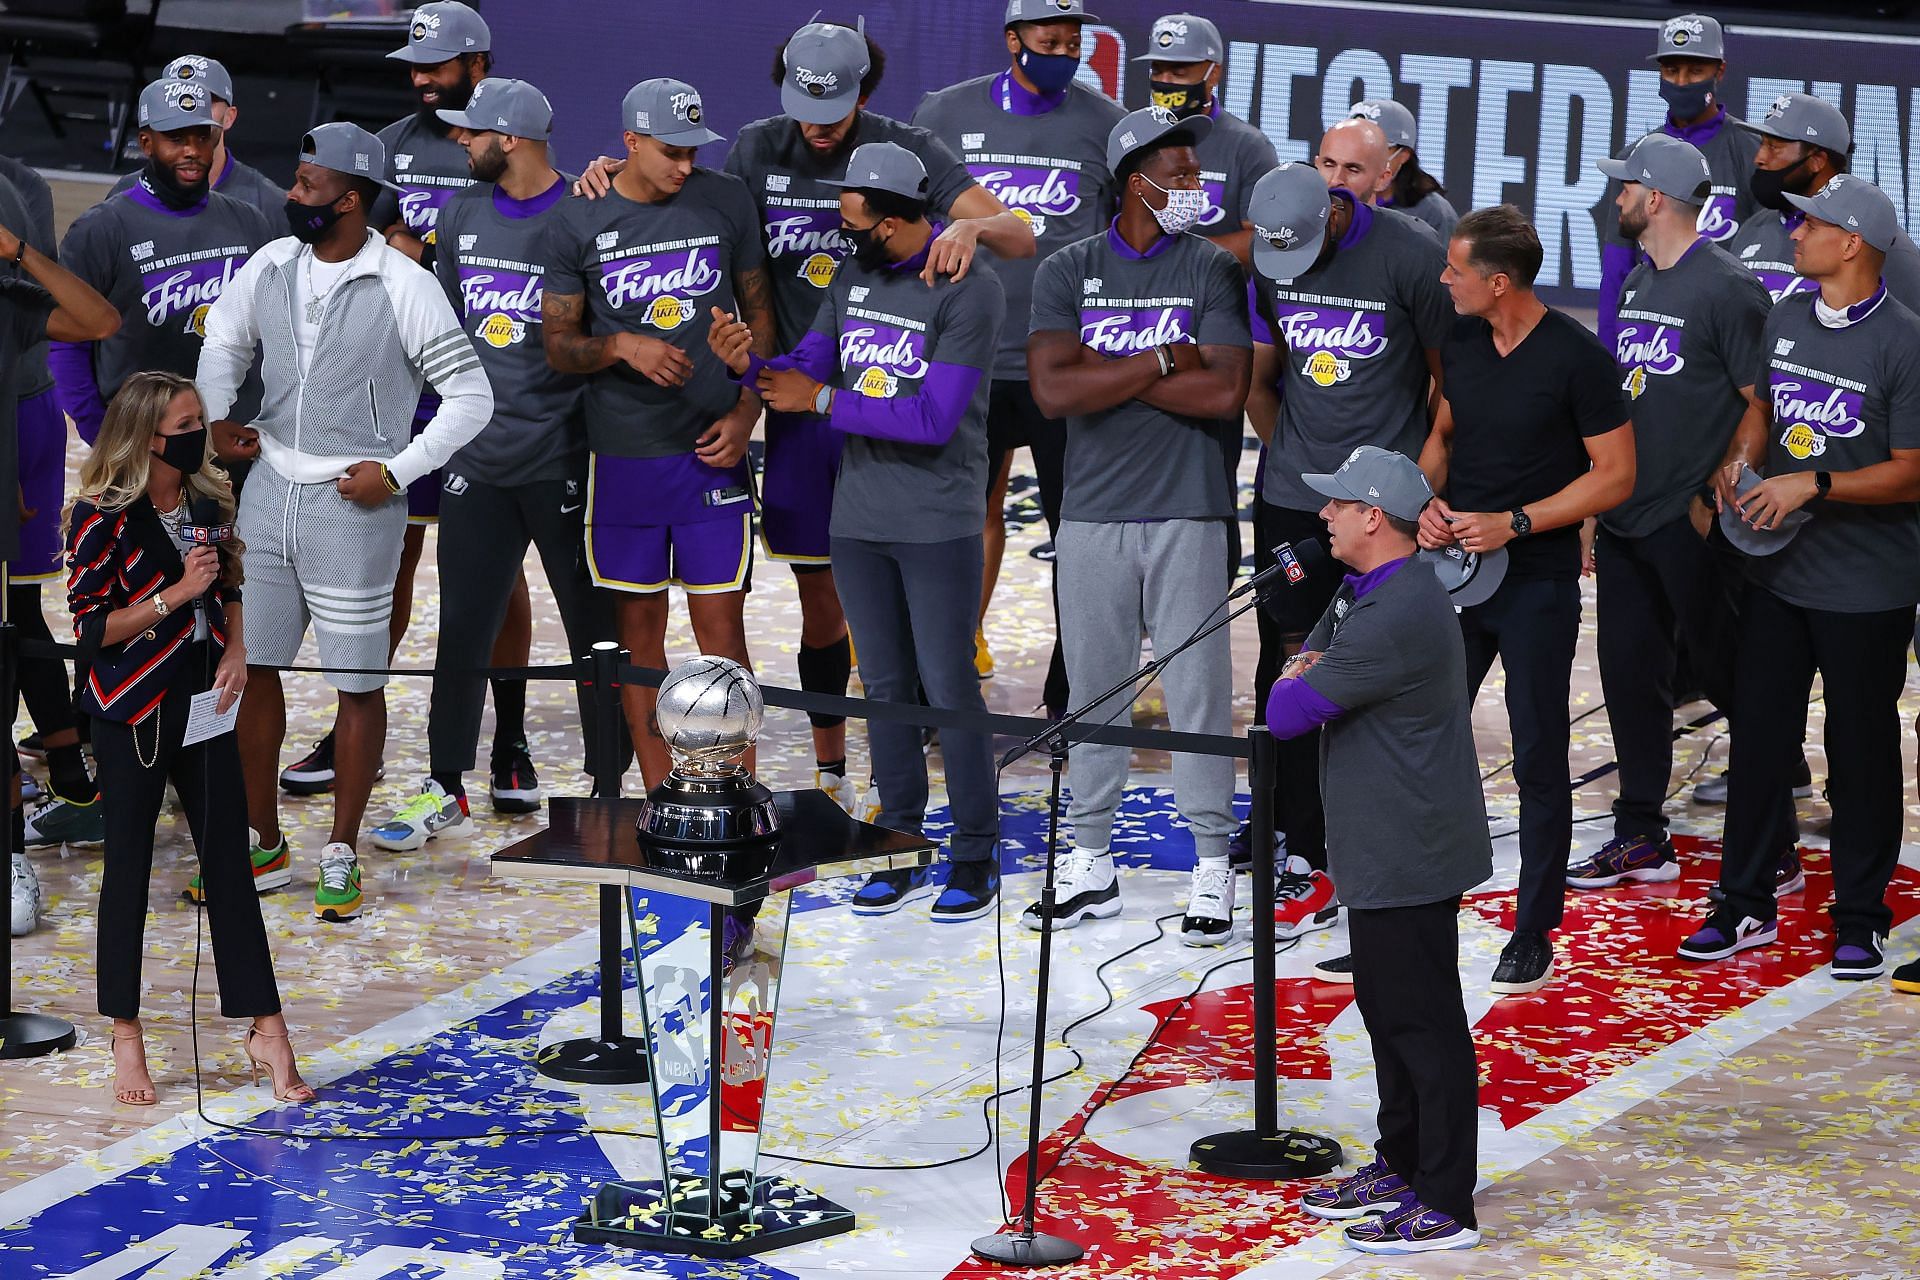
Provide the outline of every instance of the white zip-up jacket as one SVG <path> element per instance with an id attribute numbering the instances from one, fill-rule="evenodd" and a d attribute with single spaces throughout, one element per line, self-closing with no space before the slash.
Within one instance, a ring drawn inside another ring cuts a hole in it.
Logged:
<path id="1" fill-rule="evenodd" d="M 293 330 L 297 272 L 307 248 L 292 236 L 273 241 L 251 257 L 208 312 L 196 378 L 209 422 L 226 415 L 260 344 L 264 390 L 261 413 L 250 425 L 260 432 L 262 460 L 293 483 L 317 483 L 339 478 L 355 461 L 383 461 L 403 487 L 442 466 L 490 422 L 494 405 L 491 385 L 436 277 L 369 231 L 368 240 L 327 295 L 311 358 L 303 371 Z M 441 395 L 440 409 L 416 438 L 409 435 L 424 383 Z"/>

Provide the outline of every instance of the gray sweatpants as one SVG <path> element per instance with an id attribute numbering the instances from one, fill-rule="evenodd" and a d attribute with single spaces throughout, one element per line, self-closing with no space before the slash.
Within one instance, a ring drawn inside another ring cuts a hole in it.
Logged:
<path id="1" fill-rule="evenodd" d="M 1170 652 L 1207 623 L 1229 591 L 1227 522 L 1221 519 L 1116 523 L 1062 522 L 1055 541 L 1062 636 L 1070 684 L 1077 700 L 1096 696 L 1141 665 L 1140 637 L 1143 623 L 1158 655 Z M 1173 660 L 1160 676 L 1171 725 L 1175 731 L 1224 735 L 1230 733 L 1232 677 L 1229 631 L 1224 628 Z M 1223 857 L 1235 824 L 1231 807 L 1235 776 L 1233 758 L 1175 753 L 1172 758 L 1175 799 L 1201 857 Z M 1107 849 L 1114 815 L 1128 776 L 1130 749 L 1082 741 L 1071 748 L 1071 820 L 1077 847 Z M 1131 705 L 1123 693 L 1088 717 L 1092 723 L 1132 724 Z"/>

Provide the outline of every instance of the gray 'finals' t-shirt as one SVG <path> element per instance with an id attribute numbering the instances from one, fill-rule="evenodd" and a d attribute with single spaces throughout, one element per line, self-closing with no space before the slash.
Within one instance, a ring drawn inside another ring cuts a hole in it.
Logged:
<path id="1" fill-rule="evenodd" d="M 284 219 L 287 193 L 258 170 L 242 162 L 229 150 L 227 154 L 228 164 L 212 185 L 213 190 L 259 209 L 273 227 L 279 227 Z M 119 194 L 137 185 L 141 174 L 137 171 L 121 176 L 109 194 Z"/>
<path id="2" fill-rule="evenodd" d="M 1694 144 L 1708 163 L 1710 194 L 1697 219 L 1699 234 L 1716 243 L 1730 242 L 1740 227 L 1757 209 L 1748 186 L 1759 144 L 1759 137 L 1738 126 L 1735 118 L 1723 111 L 1716 121 L 1694 128 L 1683 129 L 1666 120 L 1658 131 Z M 1621 188 L 1620 180 L 1608 179 L 1601 205 L 1602 241 L 1639 251 L 1621 232 L 1616 198 Z M 1635 138 L 1615 158 L 1623 158 L 1640 139 Z"/>
<path id="3" fill-rule="evenodd" d="M 585 445 L 578 413 L 586 379 L 554 370 L 545 359 L 542 312 L 546 232 L 567 199 L 571 178 L 562 174 L 549 191 L 526 201 L 513 200 L 492 184 L 475 184 L 455 194 L 440 211 L 438 227 L 442 232 L 434 268 L 494 390 L 494 415 L 487 426 L 449 459 L 448 469 L 492 485 L 513 485 L 567 476 L 571 456 Z"/>
<path id="4" fill-rule="evenodd" d="M 1196 230 L 1202 235 L 1211 236 L 1240 231 L 1249 220 L 1248 212 L 1253 186 L 1279 163 L 1272 142 L 1260 130 L 1215 104 L 1212 129 L 1197 149 L 1203 187 L 1208 197 L 1208 208 Z"/>
<path id="5" fill-rule="evenodd" d="M 170 210 L 141 185 L 86 210 L 70 227 L 60 249 L 60 263 L 106 298 L 123 318 L 117 334 L 93 345 L 93 373 L 103 400 L 110 401 L 129 375 L 144 370 L 164 370 L 191 377 L 196 375 L 208 311 L 251 254 L 278 236 L 257 208 L 213 191 L 189 210 Z M 258 374 L 250 374 L 230 417 L 244 423 L 259 409 Z"/>
<path id="6" fill-rule="evenodd" d="M 1035 257 L 995 263 L 1007 298 L 1007 314 L 993 371 L 995 379 L 1026 380 L 1025 348 L 1034 277 L 1041 261 L 1060 249 L 1099 231 L 1113 215 L 1114 183 L 1105 161 L 1107 135 L 1125 112 L 1119 105 L 1080 84 L 1071 85 L 1060 105 L 1041 114 L 1021 114 L 1032 102 L 1006 71 L 969 80 L 926 95 L 914 115 L 914 123 L 929 130 L 961 156 L 972 178 L 1030 224 L 1038 244 Z"/>
<path id="7" fill-rule="evenodd" d="M 847 247 L 840 236 L 839 188 L 825 184 L 845 177 L 848 158 L 855 147 L 873 142 L 894 142 L 918 156 L 929 175 L 928 207 L 933 216 L 942 217 L 973 183 L 952 151 L 927 131 L 863 110 L 841 150 L 823 159 L 806 143 L 795 121 L 783 115 L 751 122 L 739 131 L 725 161 L 725 172 L 742 180 L 757 207 L 764 229 L 769 275 L 773 290 L 780 350 L 790 350 L 811 327 Z"/>
<path id="8" fill-rule="evenodd" d="M 0 223 L 5 225 L 27 244 L 51 259 L 57 257 L 57 245 L 53 233 L 51 193 L 46 181 L 17 161 L 2 157 L 7 163 L 0 167 Z M 13 366 L 12 393 L 18 400 L 41 394 L 53 386 L 53 378 L 48 363 L 48 343 L 43 337 L 27 349 Z M 0 384 L 0 394 L 5 394 L 4 384 Z"/>
<path id="9" fill-rule="evenodd" d="M 1395 209 L 1413 218 L 1432 229 L 1443 243 L 1450 238 L 1461 216 L 1450 201 L 1438 191 L 1430 191 L 1412 206 L 1403 209 L 1386 199 L 1382 200 L 1379 207 Z"/>
<path id="10" fill-rule="evenodd" d="M 557 206 L 550 221 L 545 287 L 558 295 L 584 295 L 585 331 L 594 334 L 633 332 L 667 342 L 688 354 L 695 372 L 683 387 L 661 387 L 622 361 L 589 376 L 585 402 L 588 443 L 595 452 L 631 457 L 661 457 L 692 452 L 697 438 L 738 403 L 740 389 L 707 344 L 711 308 L 737 312 L 733 282 L 742 271 L 765 267 L 765 255 L 757 213 L 742 181 L 731 176 L 696 166 L 679 193 L 664 202 L 641 205 L 614 190 L 600 200 L 568 199 Z"/>
<path id="11" fill-rule="evenodd" d="M 1813 298 L 1791 297 L 1775 307 L 1767 319 L 1755 387 L 1772 407 L 1765 474 L 1805 471 L 1846 472 L 1889 460 L 1894 449 L 1920 449 L 1920 317 L 1884 292 L 1858 310 L 1866 313 L 1845 328 L 1829 329 L 1815 316 Z M 1920 600 L 1920 504 L 1866 505 L 1816 500 L 1807 506 L 1813 517 L 1779 552 L 1749 561 L 1755 581 L 1784 600 L 1802 607 L 1844 613 L 1865 613 L 1911 607 Z"/>
<path id="12" fill-rule="evenodd" d="M 1491 849 L 1474 739 L 1463 641 L 1448 594 L 1423 563 L 1411 558 L 1356 600 L 1353 577 L 1346 580 L 1307 640 L 1306 649 L 1324 654 L 1302 677 L 1312 690 L 1345 710 L 1323 728 L 1319 779 L 1327 818 L 1328 868 L 1347 907 L 1370 911 L 1450 900 L 1491 875 Z"/>
<path id="13" fill-rule="evenodd" d="M 1599 518 L 1610 531 L 1624 537 L 1642 537 L 1685 515 L 1690 501 L 1717 468 L 1747 405 L 1741 389 L 1750 385 L 1760 356 L 1760 335 L 1772 303 L 1758 280 L 1723 249 L 1700 238 L 1671 268 L 1660 270 L 1644 261 L 1631 272 L 1623 288 L 1615 355 L 1631 414 L 1636 456 L 1635 486 L 1628 500 Z"/>
<path id="14" fill-rule="evenodd" d="M 399 119 L 378 132 L 385 147 L 390 179 L 400 190 L 398 195 L 383 189 L 371 212 L 370 225 L 380 230 L 402 221 L 408 232 L 425 243 L 437 243 L 436 231 L 439 213 L 454 193 L 472 184 L 467 147 L 454 140 L 446 126 L 429 124 L 416 114 Z"/>
<path id="15" fill-rule="evenodd" d="M 1818 283 L 1798 275 L 1791 236 L 1805 215 L 1779 215 L 1762 208 L 1741 225 L 1738 235 L 1728 243 L 1728 250 L 1741 265 L 1757 277 L 1776 303 L 1792 294 L 1816 292 Z M 1891 295 L 1910 309 L 1920 313 L 1920 249 L 1903 229 L 1887 253 L 1882 275 Z"/>
<path id="16" fill-rule="evenodd" d="M 1300 472 L 1334 472 L 1360 444 L 1392 449 L 1417 461 L 1430 427 L 1428 407 L 1431 373 L 1426 354 L 1442 347 L 1454 314 L 1448 291 L 1440 280 L 1446 258 L 1431 235 L 1405 215 L 1354 205 L 1354 219 L 1329 261 L 1284 286 L 1256 274 L 1253 340 L 1283 348 L 1280 406 L 1276 433 L 1261 488 L 1267 503 L 1299 511 L 1318 511 L 1326 501 L 1301 483 Z"/>
<path id="17" fill-rule="evenodd" d="M 1006 307 L 997 272 L 972 270 L 959 283 L 942 276 L 931 289 L 919 277 L 920 262 L 870 269 L 844 262 L 812 328 L 838 349 L 838 394 L 832 420 L 839 426 L 846 403 L 854 398 L 900 400 L 960 386 L 972 373 L 979 376 L 954 434 L 941 444 L 912 443 L 848 431 L 834 490 L 830 532 L 835 537 L 897 542 L 939 542 L 975 535 L 985 519 L 987 448 L 985 421 L 996 340 Z"/>
<path id="18" fill-rule="evenodd" d="M 1234 257 L 1192 232 L 1159 239 L 1143 256 L 1110 229 L 1062 249 L 1042 264 L 1035 281 L 1029 332 L 1067 331 L 1104 358 L 1124 358 L 1170 343 L 1246 347 L 1250 344 L 1243 277 Z M 1234 518 L 1236 508 L 1233 478 L 1241 441 L 1240 419 L 1204 419 L 1169 413 L 1136 399 L 1091 415 L 1068 418 L 1062 519 L 1089 522 L 1180 519 Z"/>

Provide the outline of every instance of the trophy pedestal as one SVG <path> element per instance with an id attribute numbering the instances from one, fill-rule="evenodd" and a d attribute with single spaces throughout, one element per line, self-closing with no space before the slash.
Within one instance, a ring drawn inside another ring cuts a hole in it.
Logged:
<path id="1" fill-rule="evenodd" d="M 767 1095 L 792 888 L 825 880 L 928 865 L 935 849 L 929 841 L 853 820 L 824 792 L 809 790 L 768 796 L 777 831 L 770 838 L 734 847 L 717 874 L 690 870 L 686 850 L 636 838 L 636 825 L 659 813 L 655 799 L 555 799 L 548 828 L 498 852 L 493 859 L 494 876 L 576 880 L 620 887 L 631 916 L 662 1177 L 606 1183 L 575 1224 L 575 1239 L 708 1257 L 740 1257 L 853 1229 L 854 1213 L 784 1178 L 759 1174 L 763 1106 Z"/>

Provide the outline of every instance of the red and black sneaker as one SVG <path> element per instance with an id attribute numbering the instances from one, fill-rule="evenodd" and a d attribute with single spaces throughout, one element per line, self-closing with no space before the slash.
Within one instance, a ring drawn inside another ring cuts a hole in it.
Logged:
<path id="1" fill-rule="evenodd" d="M 490 763 L 490 791 L 492 806 L 496 813 L 523 814 L 539 812 L 543 794 L 526 742 L 522 740 L 497 749 Z"/>
<path id="2" fill-rule="evenodd" d="M 1334 885 L 1325 872 L 1313 868 L 1299 855 L 1290 855 L 1276 879 L 1274 916 L 1276 940 L 1284 941 L 1300 937 L 1312 932 L 1332 928 L 1337 920 L 1339 907 Z"/>
<path id="3" fill-rule="evenodd" d="M 307 756 L 284 769 L 280 776 L 280 786 L 288 795 L 303 796 L 323 794 L 331 791 L 335 780 L 334 751 L 334 735 L 331 731 L 317 742 Z"/>

